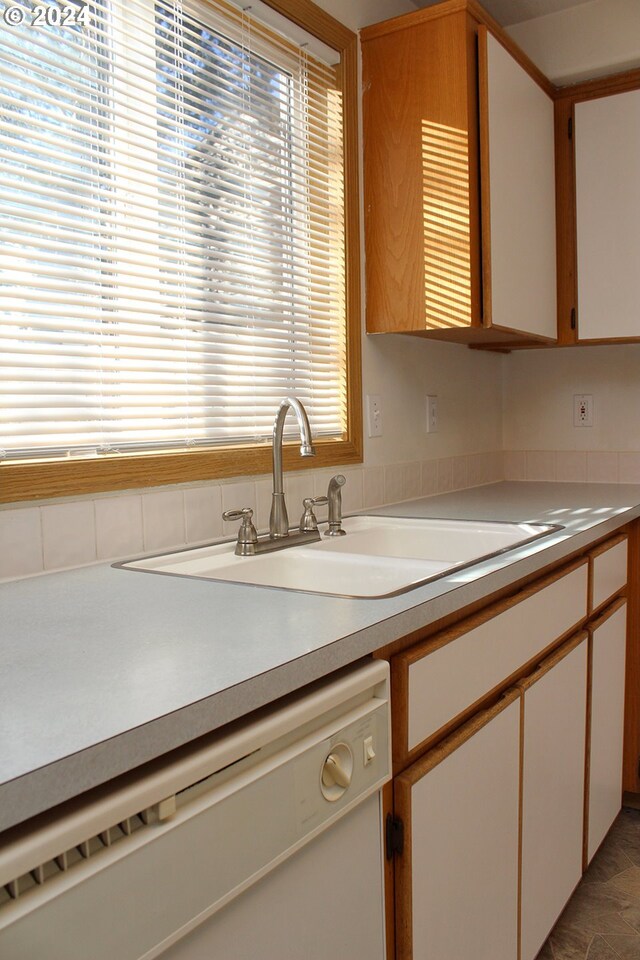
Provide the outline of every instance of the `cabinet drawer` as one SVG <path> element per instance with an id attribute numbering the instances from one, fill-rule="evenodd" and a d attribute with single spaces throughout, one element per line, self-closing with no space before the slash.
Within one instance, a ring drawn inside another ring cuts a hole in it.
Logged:
<path id="1" fill-rule="evenodd" d="M 392 679 L 398 718 L 394 736 L 395 760 L 402 760 L 419 746 L 450 726 L 458 718 L 493 691 L 498 689 L 584 620 L 587 608 L 587 560 L 537 583 L 513 597 L 399 655 L 392 660 Z"/>
<path id="2" fill-rule="evenodd" d="M 591 570 L 590 575 L 590 611 L 595 611 L 605 604 L 627 584 L 627 536 L 618 536 L 606 542 L 589 554 Z"/>

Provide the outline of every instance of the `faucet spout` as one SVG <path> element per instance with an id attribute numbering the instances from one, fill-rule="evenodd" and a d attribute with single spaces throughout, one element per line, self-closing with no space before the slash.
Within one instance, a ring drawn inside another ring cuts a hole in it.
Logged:
<path id="1" fill-rule="evenodd" d="M 300 448 L 300 455 L 304 457 L 316 455 L 312 442 L 311 428 L 305 408 L 300 401 L 293 397 L 289 397 L 281 401 L 274 423 L 273 434 L 273 488 L 269 530 L 270 538 L 282 538 L 288 536 L 288 516 L 284 498 L 282 454 L 284 424 L 289 409 L 293 410 L 297 420 L 301 443 Z"/>

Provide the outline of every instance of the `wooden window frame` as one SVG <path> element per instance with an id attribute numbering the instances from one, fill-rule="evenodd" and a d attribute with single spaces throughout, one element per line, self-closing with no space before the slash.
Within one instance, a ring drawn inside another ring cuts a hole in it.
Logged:
<path id="1" fill-rule="evenodd" d="M 346 429 L 341 439 L 315 440 L 316 457 L 300 459 L 296 443 L 285 445 L 283 460 L 285 469 L 316 469 L 340 464 L 361 463 L 363 458 L 362 425 L 361 323 L 359 205 L 357 35 L 309 0 L 263 0 L 272 8 L 340 53 L 343 82 L 346 319 L 347 325 L 346 390 L 347 412 Z M 52 460 L 0 461 L 0 502 L 24 501 L 224 478 L 270 472 L 271 466 L 271 448 L 269 443 L 225 445 L 213 448 L 192 448 L 188 450 Z"/>

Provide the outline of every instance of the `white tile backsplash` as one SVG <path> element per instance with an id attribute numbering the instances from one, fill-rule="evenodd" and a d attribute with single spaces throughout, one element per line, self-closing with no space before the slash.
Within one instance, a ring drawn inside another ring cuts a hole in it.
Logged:
<path id="1" fill-rule="evenodd" d="M 52 504 L 42 507 L 42 528 L 44 569 L 49 570 L 62 569 L 91 563 L 97 561 L 97 551 L 94 502 L 90 500 Z"/>
<path id="2" fill-rule="evenodd" d="M 621 452 L 618 458 L 619 482 L 624 483 L 640 483 L 640 452 Z"/>
<path id="3" fill-rule="evenodd" d="M 254 509 L 254 522 L 260 531 L 268 530 L 272 482 L 271 474 L 253 478 L 240 477 L 219 483 L 192 484 L 59 501 L 30 506 L 21 505 L 0 507 L 0 577 L 13 578 L 105 560 L 123 559 L 144 552 L 153 552 L 235 535 L 239 522 L 222 523 L 221 511 L 249 506 Z M 349 466 L 285 474 L 285 487 L 290 523 L 296 524 L 304 496 L 325 496 L 331 476 L 342 471 L 348 481 L 342 490 L 343 511 L 349 513 L 501 479 L 516 464 L 523 471 L 528 458 L 525 452 L 503 454 L 499 452 L 370 466 Z M 620 468 L 621 478 L 640 476 L 640 455 L 628 454 Z M 600 460 L 600 472 L 605 476 L 612 464 Z M 317 509 L 319 519 L 326 518 L 326 506 Z"/>
<path id="4" fill-rule="evenodd" d="M 142 505 L 142 497 L 138 495 L 124 495 L 95 500 L 95 511 L 97 559 L 113 559 L 141 553 L 144 549 Z"/>
<path id="5" fill-rule="evenodd" d="M 595 451 L 587 453 L 587 480 L 590 482 L 598 482 L 613 483 L 618 482 L 618 453 Z"/>
<path id="6" fill-rule="evenodd" d="M 421 467 L 421 492 L 422 496 L 431 496 L 437 493 L 438 463 L 435 459 L 430 461 L 423 461 Z"/>
<path id="7" fill-rule="evenodd" d="M 504 476 L 505 480 L 521 481 L 526 479 L 526 455 L 524 451 L 505 451 L 504 456 Z"/>
<path id="8" fill-rule="evenodd" d="M 184 491 L 172 489 L 148 493 L 142 495 L 144 543 L 144 551 L 155 551 L 171 547 L 183 545 L 186 541 L 184 506 Z"/>
<path id="9" fill-rule="evenodd" d="M 31 575 L 41 572 L 44 568 L 41 522 L 41 509 L 36 507 L 5 510 L 0 512 L 0 578 L 11 578 Z"/>
<path id="10" fill-rule="evenodd" d="M 363 471 L 363 508 L 368 509 L 380 506 L 384 503 L 384 466 L 374 466 L 372 467 L 365 467 Z"/>
<path id="11" fill-rule="evenodd" d="M 453 467 L 452 458 L 444 458 L 437 461 L 437 493 L 445 493 L 453 490 Z"/>
<path id="12" fill-rule="evenodd" d="M 222 537 L 222 504 L 221 487 L 212 484 L 207 486 L 190 488 L 184 491 L 186 535 L 186 543 L 192 543 L 216 539 Z"/>
<path id="13" fill-rule="evenodd" d="M 526 451 L 526 474 L 528 480 L 543 481 L 556 481 L 556 460 L 554 451 L 536 451 Z"/>
<path id="14" fill-rule="evenodd" d="M 452 482 L 454 491 L 466 488 L 469 484 L 469 457 L 463 456 L 452 457 Z"/>
<path id="15" fill-rule="evenodd" d="M 384 503 L 391 503 L 405 500 L 405 463 L 397 463 L 384 466 Z"/>
<path id="16" fill-rule="evenodd" d="M 405 474 L 404 483 L 405 487 L 404 494 L 404 499 L 418 499 L 421 495 L 421 462 L 410 462 L 405 465 Z"/>
<path id="17" fill-rule="evenodd" d="M 584 451 L 556 451 L 556 480 L 560 482 L 586 482 L 587 478 L 587 453 Z"/>

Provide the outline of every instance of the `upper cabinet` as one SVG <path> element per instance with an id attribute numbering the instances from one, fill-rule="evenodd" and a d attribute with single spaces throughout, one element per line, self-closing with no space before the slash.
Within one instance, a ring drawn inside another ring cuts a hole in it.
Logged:
<path id="1" fill-rule="evenodd" d="M 576 285 L 572 291 L 576 296 L 577 336 L 579 341 L 626 340 L 640 338 L 640 178 L 640 89 L 612 92 L 606 85 L 598 84 L 594 91 L 593 87 L 582 88 L 585 95 L 599 90 L 610 94 L 582 100 L 574 91 L 573 136 L 575 155 Z"/>
<path id="2" fill-rule="evenodd" d="M 640 191 L 637 173 L 640 163 L 640 69 L 580 84 L 558 91 L 556 102 L 558 204 L 559 296 L 558 332 L 560 344 L 637 341 L 640 337 Z"/>
<path id="3" fill-rule="evenodd" d="M 408 333 L 476 344 L 538 342 L 553 342 L 556 337 L 556 210 L 552 87 L 473 0 L 450 0 L 363 30 L 363 78 L 365 219 L 368 331 Z"/>

